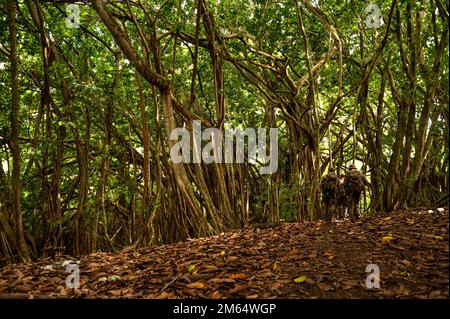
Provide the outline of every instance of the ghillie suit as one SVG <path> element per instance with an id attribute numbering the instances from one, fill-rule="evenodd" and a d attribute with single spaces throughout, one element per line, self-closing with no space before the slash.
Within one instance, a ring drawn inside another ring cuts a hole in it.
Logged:
<path id="1" fill-rule="evenodd" d="M 369 184 L 364 174 L 362 174 L 354 165 L 350 165 L 350 170 L 346 174 L 344 180 L 344 185 L 346 196 L 347 194 L 350 220 L 354 221 L 359 218 L 359 204 L 361 193 L 364 190 L 365 186 Z"/>
<path id="2" fill-rule="evenodd" d="M 325 214 L 325 219 L 327 222 L 331 222 L 333 213 L 335 209 L 336 197 L 336 189 L 338 181 L 338 177 L 335 173 L 333 168 L 330 168 L 328 174 L 321 180 L 320 187 L 322 195 L 322 202 L 324 206 Z"/>

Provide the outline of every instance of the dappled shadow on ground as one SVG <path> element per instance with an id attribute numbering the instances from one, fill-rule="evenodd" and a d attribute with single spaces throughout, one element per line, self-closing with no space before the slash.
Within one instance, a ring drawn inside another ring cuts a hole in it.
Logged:
<path id="1" fill-rule="evenodd" d="M 405 212 L 396 212 L 388 216 L 366 217 L 354 224 L 347 221 L 334 221 L 331 226 L 320 222 L 289 223 L 271 227 L 256 227 L 176 244 L 139 249 L 128 249 L 115 253 L 95 253 L 79 258 L 80 280 L 80 289 L 71 289 L 66 287 L 67 272 L 62 263 L 71 257 L 60 256 L 55 259 L 41 259 L 33 263 L 8 266 L 0 270 L 0 297 L 7 298 L 449 298 L 449 238 L 448 209 L 443 212 L 422 210 Z M 367 289 L 366 284 L 366 267 L 370 264 L 378 264 L 380 272 L 380 289 Z"/>

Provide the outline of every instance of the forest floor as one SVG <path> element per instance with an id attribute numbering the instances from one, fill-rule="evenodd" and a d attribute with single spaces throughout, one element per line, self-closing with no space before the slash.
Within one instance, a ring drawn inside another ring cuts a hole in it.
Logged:
<path id="1" fill-rule="evenodd" d="M 79 257 L 80 283 L 79 289 L 66 288 L 66 267 L 62 263 L 71 257 L 59 256 L 55 259 L 40 259 L 32 263 L 7 266 L 0 270 L 0 298 L 266 298 L 449 298 L 449 221 L 448 208 L 444 212 L 423 210 L 396 212 L 386 216 L 364 217 L 356 223 L 345 221 L 333 221 L 332 226 L 321 222 L 284 223 L 274 227 L 253 227 L 205 238 L 195 239 L 181 243 L 138 249 L 126 249 L 113 253 L 94 253 Z M 366 284 L 366 267 L 369 263 L 379 265 L 380 288 L 367 289 Z"/>

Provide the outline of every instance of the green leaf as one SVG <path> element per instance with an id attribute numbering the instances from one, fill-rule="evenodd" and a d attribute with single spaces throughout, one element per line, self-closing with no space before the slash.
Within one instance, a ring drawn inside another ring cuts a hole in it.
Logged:
<path id="1" fill-rule="evenodd" d="M 191 273 L 195 270 L 196 266 L 195 264 L 191 264 L 187 266 L 187 270 L 190 274 Z"/>
<path id="2" fill-rule="evenodd" d="M 304 282 L 307 278 L 307 276 L 300 276 L 294 279 L 295 284 L 296 283 L 300 283 Z"/>

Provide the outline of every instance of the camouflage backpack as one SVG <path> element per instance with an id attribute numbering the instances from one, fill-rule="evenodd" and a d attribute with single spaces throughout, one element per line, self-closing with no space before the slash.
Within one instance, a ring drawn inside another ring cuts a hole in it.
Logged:
<path id="1" fill-rule="evenodd" d="M 333 193 L 336 189 L 338 181 L 338 177 L 335 175 L 327 174 L 323 180 L 322 179 L 321 187 L 322 191 L 333 191 Z"/>
<path id="2" fill-rule="evenodd" d="M 344 186 L 347 193 L 354 192 L 362 192 L 364 189 L 364 182 L 362 178 L 361 177 L 361 173 L 357 171 L 349 171 L 345 176 Z"/>

